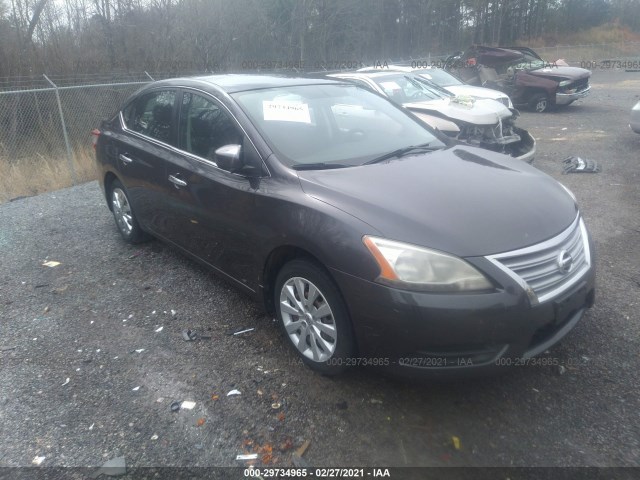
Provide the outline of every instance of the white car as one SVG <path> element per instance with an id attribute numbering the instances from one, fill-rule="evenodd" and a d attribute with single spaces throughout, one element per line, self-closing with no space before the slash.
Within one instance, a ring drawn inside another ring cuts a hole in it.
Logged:
<path id="1" fill-rule="evenodd" d="M 630 122 L 630 128 L 635 132 L 640 134 L 640 102 L 638 102 L 632 109 L 631 113 Z"/>
<path id="2" fill-rule="evenodd" d="M 443 88 L 452 94 L 458 96 L 468 96 L 480 99 L 490 99 L 498 101 L 508 108 L 513 108 L 513 103 L 508 95 L 498 90 L 482 87 L 465 84 L 453 75 L 442 69 L 434 67 L 416 68 L 394 65 L 390 65 L 383 70 L 379 69 L 365 68 L 358 70 L 358 72 L 388 71 L 409 72 L 419 75 L 423 78 Z"/>
<path id="3" fill-rule="evenodd" d="M 468 96 L 456 96 L 413 73 L 383 70 L 369 73 L 359 72 L 330 74 L 329 77 L 347 80 L 365 87 L 387 97 L 393 102 L 410 110 L 430 126 L 437 129 L 450 136 L 472 145 L 510 155 L 531 164 L 534 158 L 536 147 L 535 139 L 525 130 L 515 126 L 515 121 L 518 115 L 517 110 L 511 110 L 501 103 L 491 99 L 479 99 Z"/>

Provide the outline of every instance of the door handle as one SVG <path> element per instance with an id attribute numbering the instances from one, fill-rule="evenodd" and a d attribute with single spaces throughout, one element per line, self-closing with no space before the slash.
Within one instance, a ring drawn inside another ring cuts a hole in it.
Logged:
<path id="1" fill-rule="evenodd" d="M 187 186 L 187 182 L 172 175 L 169 175 L 168 180 L 173 183 L 176 187 L 177 188 L 181 187 L 185 187 Z"/>
<path id="2" fill-rule="evenodd" d="M 133 161 L 133 159 L 124 154 L 120 154 L 119 157 L 120 160 L 126 165 L 131 164 Z"/>

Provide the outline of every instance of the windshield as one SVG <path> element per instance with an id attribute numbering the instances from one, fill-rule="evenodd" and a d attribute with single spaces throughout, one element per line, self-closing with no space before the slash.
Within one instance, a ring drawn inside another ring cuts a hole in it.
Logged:
<path id="1" fill-rule="evenodd" d="M 449 73 L 443 70 L 439 69 L 420 69 L 413 72 L 425 78 L 442 87 L 445 87 L 457 85 L 462 85 L 463 83 L 455 77 Z"/>
<path id="2" fill-rule="evenodd" d="M 232 95 L 282 162 L 291 167 L 307 165 L 320 168 L 361 165 L 386 153 L 411 146 L 428 144 L 437 149 L 445 146 L 433 132 L 411 116 L 378 95 L 354 85 L 332 85 L 326 84 L 288 87 L 239 92 Z"/>
<path id="3" fill-rule="evenodd" d="M 389 98 L 394 102 L 401 105 L 407 103 L 438 100 L 450 97 L 449 93 L 443 90 L 436 85 L 428 85 L 426 80 L 415 74 L 406 74 L 399 73 L 387 75 L 371 77 L 380 87 Z"/>

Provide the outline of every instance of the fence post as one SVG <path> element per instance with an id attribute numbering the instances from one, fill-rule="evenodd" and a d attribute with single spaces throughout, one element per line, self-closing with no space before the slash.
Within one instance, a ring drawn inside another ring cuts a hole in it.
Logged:
<path id="1" fill-rule="evenodd" d="M 75 169 L 73 163 L 73 153 L 70 144 L 65 121 L 60 97 L 59 92 L 57 85 L 53 82 L 43 73 L 44 78 L 52 85 L 55 90 L 55 93 L 58 107 L 61 124 L 66 148 L 67 152 L 67 156 L 68 166 L 71 174 L 73 186 L 78 184 Z"/>

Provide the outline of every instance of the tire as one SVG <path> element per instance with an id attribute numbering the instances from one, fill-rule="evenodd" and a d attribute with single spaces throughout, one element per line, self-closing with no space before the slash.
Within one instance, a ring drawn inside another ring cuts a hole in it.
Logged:
<path id="1" fill-rule="evenodd" d="M 112 212 L 118 229 L 121 235 L 126 242 L 132 244 L 137 244 L 149 240 L 149 235 L 141 229 L 132 209 L 126 189 L 119 180 L 114 180 L 110 187 L 109 200 Z"/>
<path id="2" fill-rule="evenodd" d="M 547 95 L 543 93 L 538 93 L 533 95 L 530 99 L 528 103 L 530 109 L 535 112 L 540 113 L 546 112 L 551 109 L 551 105 L 549 99 Z"/>
<path id="3" fill-rule="evenodd" d="M 274 302 L 279 323 L 282 330 L 289 343 L 305 364 L 315 371 L 325 375 L 337 375 L 345 371 L 355 351 L 352 327 L 346 306 L 333 281 L 323 269 L 310 261 L 297 259 L 284 265 L 276 278 L 274 293 Z M 309 301 L 310 294 L 314 297 Z"/>

